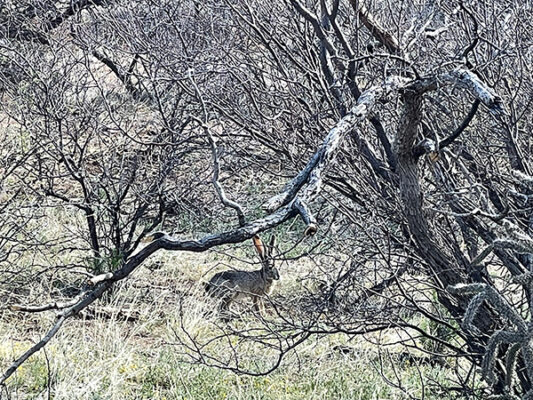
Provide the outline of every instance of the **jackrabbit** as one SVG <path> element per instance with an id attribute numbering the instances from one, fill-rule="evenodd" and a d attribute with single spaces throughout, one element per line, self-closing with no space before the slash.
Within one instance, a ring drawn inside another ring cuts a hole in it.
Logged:
<path id="1" fill-rule="evenodd" d="M 269 294 L 272 289 L 274 280 L 279 280 L 279 273 L 274 264 L 274 260 L 272 256 L 275 243 L 275 236 L 273 235 L 267 248 L 263 244 L 258 235 L 255 235 L 253 239 L 254 245 L 261 260 L 262 268 L 254 271 L 230 270 L 220 272 L 214 275 L 206 285 L 206 291 L 211 297 L 220 299 L 219 311 L 222 313 L 229 311 L 229 306 L 233 301 L 244 298 L 248 296 L 252 297 L 254 309 L 260 314 L 263 306 L 263 301 L 262 297 Z"/>

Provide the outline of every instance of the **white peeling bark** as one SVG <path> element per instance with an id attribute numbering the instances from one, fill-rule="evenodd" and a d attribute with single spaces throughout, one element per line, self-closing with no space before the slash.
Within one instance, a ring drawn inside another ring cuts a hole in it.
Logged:
<path id="1" fill-rule="evenodd" d="M 331 162 L 335 155 L 339 145 L 347 134 L 356 127 L 359 122 L 369 117 L 371 113 L 375 108 L 377 101 L 391 93 L 399 89 L 409 82 L 409 79 L 395 76 L 388 79 L 381 85 L 377 85 L 367 90 L 361 94 L 357 103 L 329 132 L 322 145 L 313 156 L 305 167 L 294 179 L 290 181 L 280 193 L 267 201 L 262 207 L 268 212 L 272 212 L 281 207 L 291 202 L 304 184 L 308 183 L 307 187 L 300 196 L 303 201 L 307 201 L 311 200 L 320 192 L 322 180 L 322 173 L 325 167 Z"/>

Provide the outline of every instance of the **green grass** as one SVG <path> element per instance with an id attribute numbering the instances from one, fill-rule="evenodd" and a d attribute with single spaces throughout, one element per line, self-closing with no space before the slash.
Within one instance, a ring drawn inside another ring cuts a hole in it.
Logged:
<path id="1" fill-rule="evenodd" d="M 98 351 L 96 341 L 93 346 L 88 346 L 78 350 L 77 354 L 60 353 L 55 349 L 50 352 L 52 378 L 55 382 L 52 391 L 54 399 L 82 398 L 87 399 L 244 399 L 379 399 L 402 398 L 401 393 L 384 384 L 376 366 L 372 366 L 372 353 L 359 352 L 349 356 L 326 352 L 320 355 L 299 354 L 301 364 L 297 366 L 295 357 L 291 357 L 275 372 L 267 376 L 257 377 L 237 375 L 227 371 L 181 362 L 171 347 L 164 347 L 149 356 L 133 346 L 125 346 L 120 352 L 109 349 Z M 43 356 L 37 356 L 24 366 L 9 385 L 27 394 L 29 398 L 37 398 L 47 386 L 48 373 Z M 420 395 L 420 388 L 415 367 L 403 366 L 399 370 L 404 385 L 414 394 Z M 428 391 L 427 399 L 438 398 Z M 440 371 L 423 371 L 436 376 Z"/>

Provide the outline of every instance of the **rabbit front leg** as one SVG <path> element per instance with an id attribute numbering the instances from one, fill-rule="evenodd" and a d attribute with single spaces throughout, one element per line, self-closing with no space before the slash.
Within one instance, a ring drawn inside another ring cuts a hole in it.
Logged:
<path id="1" fill-rule="evenodd" d="M 232 301 L 233 300 L 231 296 L 227 296 L 223 298 L 222 298 L 220 302 L 219 303 L 219 314 L 224 322 L 229 322 L 231 313 L 230 309 L 230 305 Z"/>
<path id="2" fill-rule="evenodd" d="M 253 306 L 255 311 L 258 315 L 260 318 L 264 313 L 264 304 L 262 298 L 256 295 L 257 296 L 253 296 Z"/>

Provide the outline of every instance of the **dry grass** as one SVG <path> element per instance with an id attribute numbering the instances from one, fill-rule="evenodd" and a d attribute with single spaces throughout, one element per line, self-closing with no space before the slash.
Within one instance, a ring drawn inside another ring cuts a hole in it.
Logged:
<path id="1" fill-rule="evenodd" d="M 49 392 L 53 399 L 354 399 L 379 399 L 404 398 L 402 392 L 392 388 L 383 381 L 381 375 L 396 378 L 388 360 L 383 361 L 384 370 L 380 371 L 376 349 L 363 340 L 356 339 L 349 342 L 351 351 L 347 355 L 333 349 L 336 345 L 347 344 L 348 338 L 342 335 L 311 338 L 285 358 L 280 368 L 270 375 L 262 377 L 239 376 L 227 371 L 184 362 L 189 359 L 182 346 L 175 346 L 183 327 L 202 342 L 216 334 L 217 318 L 208 312 L 214 306 L 204 295 L 200 282 L 227 265 L 223 256 L 213 253 L 199 255 L 163 253 L 152 259 L 148 266 L 161 263 L 160 269 L 141 268 L 115 291 L 105 306 L 100 305 L 96 308 L 115 311 L 96 318 L 91 314 L 69 321 L 46 349 L 29 360 L 7 383 L 11 399 L 46 398 Z M 19 355 L 40 337 L 53 320 L 53 313 L 34 315 L 5 312 L 0 315 L 0 368 L 5 369 L 12 359 Z M 419 372 L 440 381 L 446 380 L 446 371 L 428 366 L 418 368 L 405 363 L 396 365 L 396 372 L 406 391 L 418 397 L 422 394 Z M 273 355 L 249 343 L 241 347 L 249 354 L 249 360 L 260 367 L 271 364 Z M 222 356 L 230 351 L 227 341 L 218 341 L 210 344 L 209 351 Z M 284 272 L 281 290 L 285 287 L 294 288 L 297 269 Z M 254 327 L 258 322 L 252 314 L 245 313 L 243 318 L 235 323 L 244 328 Z M 125 315 L 135 316 L 136 321 L 126 321 Z M 426 398 L 433 398 L 431 391 L 426 388 Z"/>

